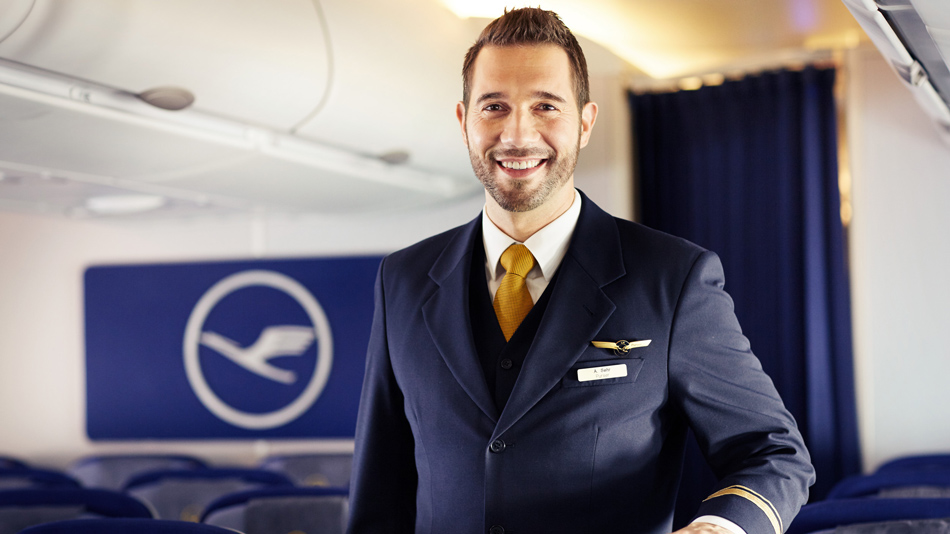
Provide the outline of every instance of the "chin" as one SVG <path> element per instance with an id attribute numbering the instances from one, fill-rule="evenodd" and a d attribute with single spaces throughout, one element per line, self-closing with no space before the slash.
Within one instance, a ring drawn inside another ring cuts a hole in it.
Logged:
<path id="1" fill-rule="evenodd" d="M 486 188 L 491 196 L 500 207 L 509 212 L 526 212 L 531 211 L 543 205 L 560 188 L 547 186 L 547 183 L 542 181 L 539 185 L 531 185 L 522 181 L 511 183 L 511 180 L 507 180 L 510 185 L 504 189 L 500 188 L 496 182 L 490 185 L 486 184 Z"/>

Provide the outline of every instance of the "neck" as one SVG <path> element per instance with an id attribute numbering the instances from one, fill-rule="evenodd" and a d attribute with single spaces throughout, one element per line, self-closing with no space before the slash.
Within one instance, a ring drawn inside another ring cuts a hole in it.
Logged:
<path id="1" fill-rule="evenodd" d="M 502 209 L 486 191 L 486 213 L 491 221 L 505 234 L 519 242 L 524 242 L 535 233 L 559 217 L 569 209 L 573 202 L 575 193 L 572 183 L 568 183 L 540 206 L 532 210 L 523 212 L 513 212 Z"/>

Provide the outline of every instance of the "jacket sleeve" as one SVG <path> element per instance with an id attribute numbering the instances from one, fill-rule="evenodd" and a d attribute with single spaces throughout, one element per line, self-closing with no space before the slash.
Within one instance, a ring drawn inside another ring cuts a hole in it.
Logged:
<path id="1" fill-rule="evenodd" d="M 384 276 L 385 260 L 380 265 L 375 288 L 375 309 L 367 355 L 365 374 L 357 422 L 353 470 L 350 492 L 350 518 L 347 534 L 371 534 L 390 533 L 411 534 L 414 530 L 417 477 L 414 459 L 414 442 L 410 426 L 405 415 L 403 395 L 394 375 L 388 345 Z"/>
<path id="2" fill-rule="evenodd" d="M 814 482 L 814 471 L 795 420 L 786 409 L 773 384 L 752 352 L 735 316 L 731 297 L 723 290 L 724 276 L 719 258 L 708 250 L 698 256 L 684 284 L 674 316 L 669 352 L 670 395 L 686 416 L 699 444 L 720 482 L 718 489 L 701 504 L 697 516 L 716 515 L 732 521 L 749 533 L 783 533 L 807 499 L 809 486 Z"/>

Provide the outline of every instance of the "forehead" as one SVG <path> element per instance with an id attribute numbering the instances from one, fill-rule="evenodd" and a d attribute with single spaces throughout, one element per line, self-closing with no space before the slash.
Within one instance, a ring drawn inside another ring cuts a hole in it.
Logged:
<path id="1" fill-rule="evenodd" d="M 479 52 L 474 64 L 471 82 L 472 86 L 472 98 L 476 99 L 486 93 L 502 93 L 512 96 L 520 92 L 532 93 L 540 91 L 554 93 L 570 101 L 574 100 L 570 61 L 566 52 L 558 45 L 521 45 L 504 47 L 486 46 Z"/>

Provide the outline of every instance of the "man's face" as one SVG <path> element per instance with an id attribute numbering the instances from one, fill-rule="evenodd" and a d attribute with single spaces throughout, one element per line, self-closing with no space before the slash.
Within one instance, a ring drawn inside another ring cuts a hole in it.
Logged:
<path id="1" fill-rule="evenodd" d="M 589 103 L 579 112 L 574 93 L 570 63 L 566 51 L 555 45 L 484 47 L 477 56 L 472 73 L 470 103 L 459 103 L 457 112 L 474 171 L 490 196 L 503 209 L 513 212 L 525 212 L 539 207 L 568 184 L 573 187 L 573 175 L 579 149 L 587 144 L 596 113 L 596 105 Z"/>

